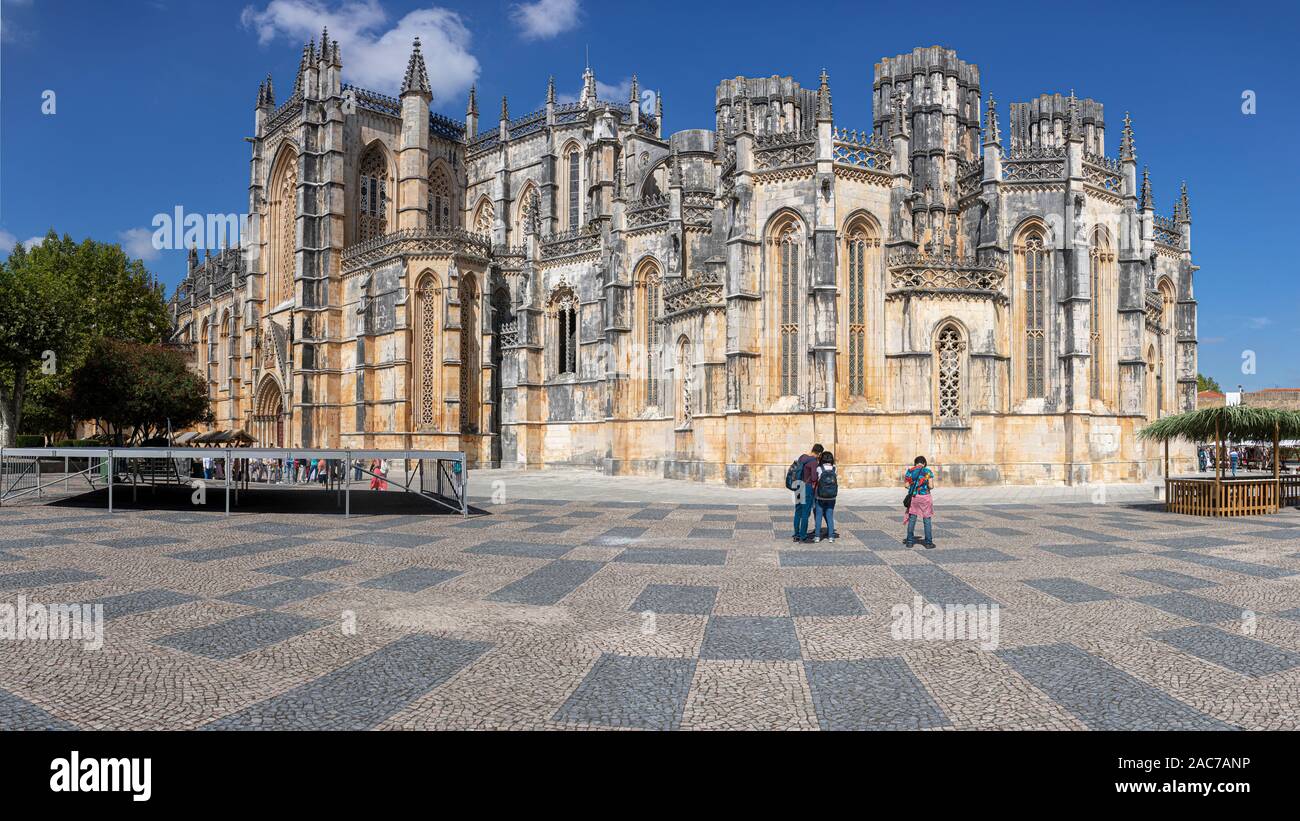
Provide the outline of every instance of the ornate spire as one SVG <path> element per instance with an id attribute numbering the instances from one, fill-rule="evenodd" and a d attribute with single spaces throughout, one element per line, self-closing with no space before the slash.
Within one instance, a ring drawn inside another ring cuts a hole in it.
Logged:
<path id="1" fill-rule="evenodd" d="M 556 101 L 555 79 L 553 75 L 551 75 L 548 81 L 547 96 L 547 105 L 554 105 Z"/>
<path id="2" fill-rule="evenodd" d="M 401 94 L 415 93 L 431 95 L 431 90 L 425 63 L 421 50 L 419 36 L 414 38 L 412 50 L 408 63 L 402 87 Z"/>
<path id="3" fill-rule="evenodd" d="M 266 85 L 264 80 L 259 85 L 256 101 L 256 107 L 260 108 L 265 105 L 265 99 Z"/>
<path id="4" fill-rule="evenodd" d="M 478 109 L 476 95 L 476 85 L 472 85 L 469 94 L 467 109 L 467 116 L 477 116 L 479 112 Z"/>
<path id="5" fill-rule="evenodd" d="M 655 97 L 655 119 L 662 125 L 663 110 L 662 95 L 657 90 L 654 95 Z"/>
<path id="6" fill-rule="evenodd" d="M 670 166 L 669 187 L 681 187 L 683 181 L 683 177 L 679 154 L 677 148 L 673 146 Z"/>
<path id="7" fill-rule="evenodd" d="M 309 46 L 304 44 L 302 57 L 300 63 L 295 82 L 294 91 L 294 96 L 301 96 L 304 89 L 304 77 L 307 66 L 309 62 Z"/>
<path id="8" fill-rule="evenodd" d="M 265 103 L 269 106 L 274 106 L 275 104 L 274 92 L 272 78 L 269 72 L 264 83 L 265 93 Z"/>
<path id="9" fill-rule="evenodd" d="M 1191 223 L 1190 206 L 1187 190 L 1187 185 L 1185 181 L 1181 185 L 1181 191 L 1177 209 L 1181 221 Z"/>
<path id="10" fill-rule="evenodd" d="M 336 67 L 342 67 L 341 56 L 339 41 L 336 39 L 332 41 L 332 64 Z"/>
<path id="11" fill-rule="evenodd" d="M 1133 134 L 1130 115 L 1127 111 L 1124 116 L 1124 123 L 1120 147 L 1120 157 L 1121 161 L 1135 160 L 1135 156 Z"/>
<path id="12" fill-rule="evenodd" d="M 315 62 L 318 58 L 316 50 L 316 42 L 314 37 L 310 40 L 308 53 L 310 62 Z"/>
<path id="13" fill-rule="evenodd" d="M 633 74 L 631 83 L 631 87 L 629 101 L 634 103 L 639 101 L 639 82 L 636 74 Z"/>
<path id="14" fill-rule="evenodd" d="M 508 102 L 507 97 L 503 95 L 502 99 L 500 117 L 501 121 L 509 121 Z"/>
<path id="15" fill-rule="evenodd" d="M 832 103 L 827 71 L 823 68 L 820 75 L 820 81 L 817 99 L 817 110 L 816 115 L 819 120 L 832 120 Z"/>
<path id="16" fill-rule="evenodd" d="M 1149 165 L 1143 169 L 1143 176 L 1141 188 L 1141 196 L 1140 207 L 1143 211 L 1154 207 L 1154 201 L 1152 195 L 1152 190 L 1149 173 Z"/>
<path id="17" fill-rule="evenodd" d="M 904 96 L 902 90 L 896 84 L 891 96 L 893 109 L 893 128 L 892 133 L 895 137 L 905 135 Z"/>
<path id="18" fill-rule="evenodd" d="M 583 88 L 581 98 L 581 102 L 587 106 L 593 106 L 597 99 L 597 95 L 595 75 L 589 65 L 584 69 L 583 78 Z"/>
<path id="19" fill-rule="evenodd" d="M 1067 138 L 1072 139 L 1078 138 L 1082 139 L 1083 134 L 1079 118 L 1079 111 L 1078 100 L 1073 89 L 1071 89 L 1068 106 L 1067 133 Z"/>
<path id="20" fill-rule="evenodd" d="M 988 99 L 985 124 L 986 140 L 987 144 L 1000 144 L 1000 131 L 996 105 L 996 102 L 991 92 Z"/>
<path id="21" fill-rule="evenodd" d="M 327 63 L 331 62 L 330 55 L 330 42 L 327 26 L 324 26 L 322 31 L 321 40 L 321 48 L 320 57 L 321 61 Z"/>

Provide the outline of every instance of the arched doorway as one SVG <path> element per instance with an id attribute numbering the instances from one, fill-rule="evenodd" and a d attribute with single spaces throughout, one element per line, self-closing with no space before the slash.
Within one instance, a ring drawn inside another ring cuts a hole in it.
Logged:
<path id="1" fill-rule="evenodd" d="M 254 436 L 262 447 L 284 447 L 284 409 L 282 392 L 276 379 L 268 378 L 263 383 L 257 394 L 254 415 Z"/>

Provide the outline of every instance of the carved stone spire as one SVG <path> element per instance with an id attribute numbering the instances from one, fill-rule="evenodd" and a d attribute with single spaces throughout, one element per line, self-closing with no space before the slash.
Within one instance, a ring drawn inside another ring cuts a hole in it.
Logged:
<path id="1" fill-rule="evenodd" d="M 823 69 L 820 75 L 820 82 L 818 91 L 816 116 L 818 120 L 822 120 L 829 121 L 833 119 L 832 110 L 832 103 L 827 70 Z"/>
<path id="2" fill-rule="evenodd" d="M 548 82 L 547 97 L 546 101 L 548 105 L 554 105 L 556 101 L 555 79 L 553 75 L 551 75 Z"/>
<path id="3" fill-rule="evenodd" d="M 265 90 L 264 94 L 265 98 L 264 102 L 266 106 L 274 107 L 275 101 L 273 83 L 271 74 L 268 73 L 264 85 Z"/>
<path id="4" fill-rule="evenodd" d="M 902 90 L 896 85 L 891 96 L 893 109 L 893 124 L 892 135 L 899 136 L 905 134 L 904 97 Z"/>
<path id="5" fill-rule="evenodd" d="M 322 30 L 321 41 L 321 49 L 319 59 L 327 64 L 331 62 L 330 45 L 331 42 L 328 33 L 328 29 L 325 25 Z"/>
<path id="6" fill-rule="evenodd" d="M 1120 157 L 1121 161 L 1135 160 L 1134 142 L 1130 116 L 1127 111 L 1125 114 L 1120 147 Z"/>
<path id="7" fill-rule="evenodd" d="M 1143 210 L 1154 208 L 1154 203 L 1148 167 L 1144 167 L 1141 189 L 1141 197 L 1140 208 Z"/>
<path id="8" fill-rule="evenodd" d="M 500 120 L 507 122 L 509 121 L 508 103 L 507 97 L 503 95 L 502 99 L 500 116 Z"/>
<path id="9" fill-rule="evenodd" d="M 1180 222 L 1191 223 L 1190 206 L 1187 190 L 1187 185 L 1185 181 L 1181 184 L 1181 191 L 1179 200 L 1176 209 L 1176 216 Z"/>
<path id="10" fill-rule="evenodd" d="M 674 146 L 672 153 L 670 164 L 669 187 L 673 188 L 682 187 L 683 175 L 678 150 Z"/>
<path id="11" fill-rule="evenodd" d="M 412 92 L 431 96 L 431 90 L 426 67 L 422 54 L 418 35 L 414 40 L 401 91 L 402 96 Z"/>
<path id="12" fill-rule="evenodd" d="M 1073 89 L 1071 89 L 1068 107 L 1067 130 L 1066 137 L 1071 140 L 1084 138 L 1079 116 L 1078 100 Z"/>
<path id="13" fill-rule="evenodd" d="M 986 145 L 1000 144 L 1000 131 L 996 106 L 996 102 L 992 94 L 990 93 L 987 104 L 986 118 L 985 123 Z"/>
<path id="14" fill-rule="evenodd" d="M 629 102 L 639 102 L 639 82 L 636 74 L 633 74 L 631 82 L 631 86 Z"/>
<path id="15" fill-rule="evenodd" d="M 304 90 L 304 78 L 307 67 L 309 63 L 309 46 L 304 44 L 302 57 L 300 63 L 295 82 L 294 91 L 294 96 L 301 96 Z"/>
<path id="16" fill-rule="evenodd" d="M 476 85 L 472 85 L 469 93 L 467 109 L 467 116 L 472 116 L 476 117 L 479 113 L 476 96 Z"/>

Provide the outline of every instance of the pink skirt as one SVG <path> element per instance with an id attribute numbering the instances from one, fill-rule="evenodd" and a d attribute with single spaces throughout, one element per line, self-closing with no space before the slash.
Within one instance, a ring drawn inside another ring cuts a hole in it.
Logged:
<path id="1" fill-rule="evenodd" d="M 910 507 L 904 517 L 904 522 L 907 522 L 909 516 L 914 515 L 921 519 L 932 518 L 933 514 L 933 508 L 932 497 L 929 493 L 924 495 L 913 495 Z"/>

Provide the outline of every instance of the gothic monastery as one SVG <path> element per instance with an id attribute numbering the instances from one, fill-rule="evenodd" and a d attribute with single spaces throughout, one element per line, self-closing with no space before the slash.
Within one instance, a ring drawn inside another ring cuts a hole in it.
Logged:
<path id="1" fill-rule="evenodd" d="M 552 80 L 543 110 L 484 121 L 473 89 L 464 123 L 431 113 L 428 74 L 417 40 L 397 99 L 346 84 L 340 46 L 326 34 L 305 48 L 292 92 L 278 105 L 269 76 L 257 93 L 247 229 L 240 247 L 190 259 L 188 275 L 172 299 L 176 342 L 190 344 L 210 386 L 216 428 L 244 428 L 268 446 L 417 448 L 466 451 L 471 464 L 534 467 L 564 465 L 746 485 L 780 486 L 787 464 L 816 440 L 835 452 L 845 486 L 892 485 L 916 455 L 925 454 L 945 484 L 1071 484 L 1148 479 L 1162 471 L 1162 455 L 1133 434 L 1159 415 L 1195 407 L 1197 351 L 1190 212 L 1185 185 L 1169 217 L 1159 215 L 1126 113 L 1111 156 L 1102 102 L 1058 92 L 1011 105 L 1003 122 L 974 65 L 938 46 L 883 59 L 874 66 L 871 123 L 837 123 L 828 78 L 807 89 L 790 77 L 734 77 L 716 85 L 716 127 L 668 133 L 661 100 L 644 110 L 635 78 L 629 101 L 601 100 L 590 68 L 577 103 L 558 104 Z"/>

